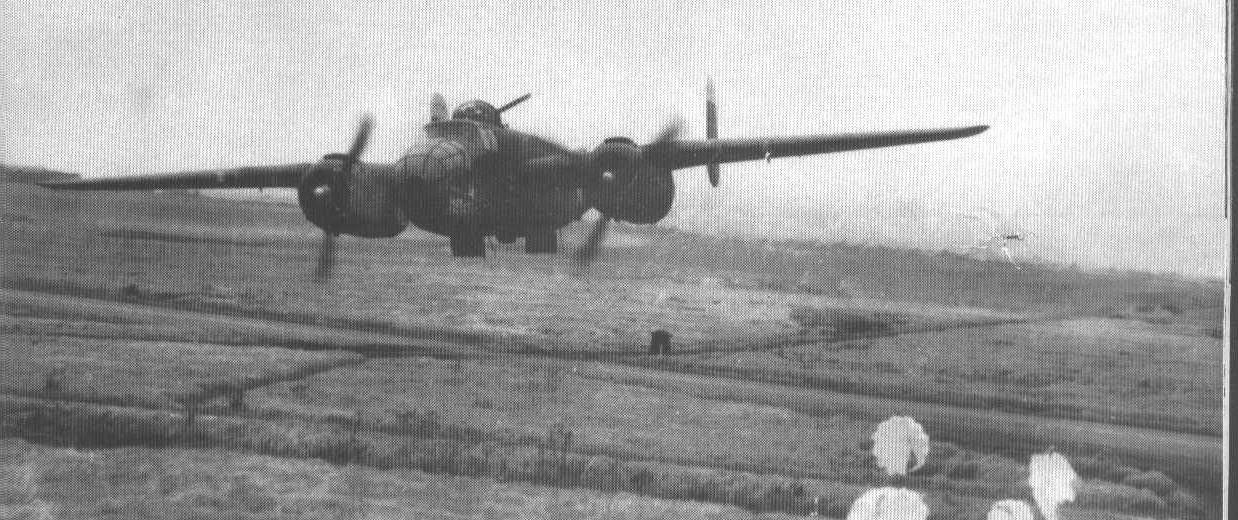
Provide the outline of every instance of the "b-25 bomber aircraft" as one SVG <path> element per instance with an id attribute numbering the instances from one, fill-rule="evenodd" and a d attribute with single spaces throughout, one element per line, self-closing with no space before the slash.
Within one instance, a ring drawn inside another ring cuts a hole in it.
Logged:
<path id="1" fill-rule="evenodd" d="M 713 83 L 706 85 L 706 139 L 680 139 L 682 123 L 671 122 L 651 141 L 642 145 L 627 137 L 610 137 L 591 150 L 573 150 L 541 137 L 507 127 L 500 116 L 529 97 L 528 93 L 498 108 L 480 99 L 463 103 L 448 115 L 446 102 L 436 93 L 431 102 L 431 121 L 424 126 L 424 134 L 397 161 L 386 163 L 360 161 L 374 123 L 368 115 L 363 117 L 348 152 L 326 154 L 318 162 L 40 183 L 51 189 L 108 190 L 259 188 L 295 188 L 305 217 L 325 232 L 316 275 L 320 280 L 329 276 L 334 260 L 334 236 L 344 234 L 373 238 L 395 237 L 411 224 L 428 231 L 449 237 L 453 256 L 484 257 L 487 236 L 509 244 L 522 237 L 527 254 L 557 253 L 557 230 L 582 217 L 591 207 L 602 215 L 575 257 L 578 267 L 590 264 L 611 220 L 652 225 L 668 215 L 675 193 L 673 171 L 705 165 L 711 186 L 719 186 L 721 163 L 847 151 L 961 138 L 982 133 L 988 126 L 889 132 L 757 138 L 718 138 Z"/>

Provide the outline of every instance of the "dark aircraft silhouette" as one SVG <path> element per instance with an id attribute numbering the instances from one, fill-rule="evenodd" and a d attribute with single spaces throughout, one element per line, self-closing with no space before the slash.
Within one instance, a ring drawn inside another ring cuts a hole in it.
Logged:
<path id="1" fill-rule="evenodd" d="M 721 163 L 846 151 L 953 139 L 976 135 L 988 126 L 892 132 L 735 139 L 719 139 L 712 83 L 707 85 L 706 140 L 680 139 L 681 121 L 669 123 L 651 142 L 641 145 L 626 137 L 610 137 L 591 151 L 572 150 L 540 137 L 506 127 L 500 115 L 530 97 L 529 93 L 497 108 L 479 99 L 463 103 L 448 116 L 446 102 L 437 93 L 431 101 L 431 121 L 424 126 L 425 138 L 414 143 L 396 162 L 384 163 L 360 161 L 373 125 L 370 116 L 363 117 L 348 152 L 327 154 L 315 163 L 248 167 L 152 175 L 45 182 L 40 185 L 55 189 L 102 190 L 262 188 L 296 188 L 300 206 L 308 220 L 325 231 L 317 272 L 319 280 L 329 276 L 334 260 L 333 235 L 346 234 L 373 238 L 398 236 L 409 224 L 449 238 L 453 256 L 484 257 L 488 235 L 508 244 L 523 236 L 527 253 L 557 253 L 557 230 L 578 219 L 591 207 L 602 215 L 575 257 L 578 266 L 589 265 L 612 219 L 640 224 L 656 223 L 668 214 L 675 192 L 672 171 L 706 165 L 710 184 L 719 185 Z"/>

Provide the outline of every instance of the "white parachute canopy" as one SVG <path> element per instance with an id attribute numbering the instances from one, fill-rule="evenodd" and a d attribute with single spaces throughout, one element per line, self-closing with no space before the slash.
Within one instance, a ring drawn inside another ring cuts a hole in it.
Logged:
<path id="1" fill-rule="evenodd" d="M 845 520 L 927 520 L 929 513 L 929 509 L 920 494 L 912 490 L 902 488 L 884 487 L 867 491 L 854 501 Z"/>
<path id="2" fill-rule="evenodd" d="M 1019 226 L 1012 225 L 1010 221 L 993 210 L 981 207 L 969 212 L 951 212 L 968 221 L 974 240 L 968 245 L 962 245 L 955 248 L 958 252 L 969 255 L 978 253 L 982 253 L 991 259 L 996 258 L 1003 258 L 1018 269 L 1022 269 L 1011 254 L 1011 246 L 1022 243 L 1033 234 Z"/>
<path id="3" fill-rule="evenodd" d="M 986 516 L 986 520 L 1034 520 L 1034 513 L 1029 505 L 1022 500 L 1006 499 L 994 503 Z"/>
<path id="4" fill-rule="evenodd" d="M 1046 520 L 1057 520 L 1057 509 L 1060 504 L 1074 501 L 1076 497 L 1075 488 L 1078 481 L 1078 476 L 1066 458 L 1062 455 L 1051 450 L 1047 453 L 1032 455 L 1029 462 L 1029 475 L 1028 482 L 1032 490 L 1033 497 Z"/>
<path id="5" fill-rule="evenodd" d="M 902 476 L 923 466 L 927 458 L 930 447 L 930 439 L 922 426 L 911 417 L 903 416 L 893 416 L 879 424 L 872 436 L 873 443 L 872 452 L 879 466 L 889 474 Z M 912 455 L 916 456 L 915 465 L 909 469 Z"/>

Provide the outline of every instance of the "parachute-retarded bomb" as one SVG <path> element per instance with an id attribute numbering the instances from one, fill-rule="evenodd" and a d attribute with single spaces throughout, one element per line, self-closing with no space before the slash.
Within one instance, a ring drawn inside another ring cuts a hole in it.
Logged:
<path id="1" fill-rule="evenodd" d="M 878 425 L 872 436 L 873 443 L 872 452 L 879 466 L 891 476 L 902 476 L 923 466 L 927 458 L 930 447 L 930 439 L 921 425 L 909 416 L 893 416 Z M 915 461 L 914 466 L 909 467 L 914 455 Z"/>
<path id="2" fill-rule="evenodd" d="M 1075 488 L 1078 482 L 1078 476 L 1067 459 L 1062 455 L 1051 450 L 1046 453 L 1032 455 L 1029 462 L 1029 475 L 1028 482 L 1032 490 L 1033 497 L 1046 520 L 1057 520 L 1057 509 L 1061 504 L 1074 501 L 1076 497 Z"/>
<path id="3" fill-rule="evenodd" d="M 1035 516 L 1031 508 L 1024 500 L 1005 499 L 994 503 L 986 516 L 986 520 L 1034 520 Z"/>
<path id="4" fill-rule="evenodd" d="M 845 520 L 927 520 L 929 513 L 929 509 L 919 492 L 903 488 L 884 487 L 867 491 L 853 502 Z"/>

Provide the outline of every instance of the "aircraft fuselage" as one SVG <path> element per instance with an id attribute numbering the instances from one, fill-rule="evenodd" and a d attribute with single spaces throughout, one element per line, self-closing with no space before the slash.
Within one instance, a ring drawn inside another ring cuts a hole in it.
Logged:
<path id="1" fill-rule="evenodd" d="M 469 233 L 498 237 L 506 242 L 530 232 L 558 229 L 579 218 L 589 207 L 584 186 L 564 186 L 544 181 L 543 172 L 528 171 L 521 166 L 534 159 L 559 157 L 571 168 L 574 153 L 532 135 L 499 127 L 489 127 L 470 121 L 452 120 L 426 125 L 427 138 L 413 144 L 399 161 L 399 169 L 408 182 L 404 212 L 415 226 L 431 232 L 448 236 L 464 227 Z"/>
<path id="2" fill-rule="evenodd" d="M 649 207 L 638 213 L 646 218 L 631 221 L 656 222 L 668 213 L 673 197 L 674 186 L 669 171 L 651 178 L 642 177 L 639 182 L 615 182 L 599 188 L 583 181 L 591 164 L 586 152 L 570 150 L 531 134 L 468 120 L 456 119 L 431 123 L 425 126 L 426 137 L 414 143 L 394 165 L 364 165 L 361 174 L 352 176 L 355 183 L 365 183 L 365 177 L 388 177 L 389 189 L 399 193 L 399 208 L 410 223 L 429 232 L 452 237 L 464 235 L 475 241 L 478 237 L 495 236 L 503 243 L 536 234 L 542 238 L 578 219 L 599 200 L 639 200 Z M 626 189 L 636 192 L 601 194 L 602 189 Z M 350 191 L 359 195 L 375 191 L 359 186 Z M 366 213 L 363 202 L 354 206 L 358 213 Z"/>

